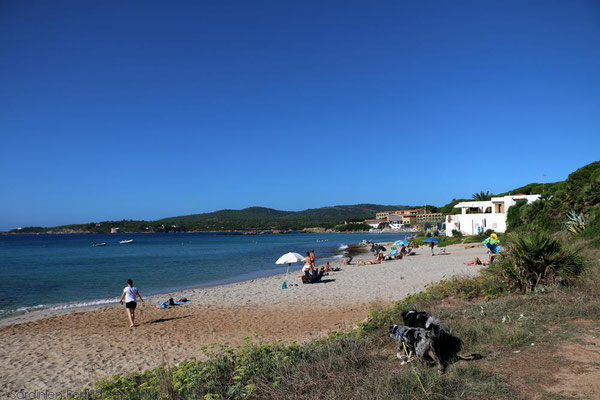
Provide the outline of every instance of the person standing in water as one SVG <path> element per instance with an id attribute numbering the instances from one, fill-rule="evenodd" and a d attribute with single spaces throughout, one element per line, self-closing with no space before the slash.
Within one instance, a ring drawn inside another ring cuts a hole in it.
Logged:
<path id="1" fill-rule="evenodd" d="M 129 319 L 130 323 L 130 328 L 135 327 L 135 319 L 136 299 L 138 296 L 144 306 L 145 305 L 144 301 L 142 297 L 137 288 L 133 286 L 133 283 L 131 279 L 127 279 L 127 284 L 128 286 L 124 288 L 123 292 L 119 300 L 119 304 L 123 305 L 123 300 L 125 300 L 125 304 Z"/>

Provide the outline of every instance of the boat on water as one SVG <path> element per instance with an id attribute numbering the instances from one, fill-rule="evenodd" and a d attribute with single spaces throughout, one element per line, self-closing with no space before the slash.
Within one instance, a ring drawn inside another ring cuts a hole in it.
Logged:
<path id="1" fill-rule="evenodd" d="M 134 242 L 133 241 L 133 239 L 129 239 L 127 240 L 123 240 L 118 243 L 122 244 L 126 244 Z"/>
<path id="2" fill-rule="evenodd" d="M 97 247 L 106 246 L 106 243 L 104 242 L 100 243 L 93 243 L 92 246 Z"/>

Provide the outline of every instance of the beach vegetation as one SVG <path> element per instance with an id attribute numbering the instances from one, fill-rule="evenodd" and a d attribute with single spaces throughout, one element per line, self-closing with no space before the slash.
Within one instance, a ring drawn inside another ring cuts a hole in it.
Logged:
<path id="1" fill-rule="evenodd" d="M 564 222 L 565 228 L 566 226 L 567 231 L 573 234 L 577 234 L 582 232 L 585 230 L 587 217 L 582 213 L 578 213 L 572 209 L 566 216 L 568 220 Z"/>
<path id="2" fill-rule="evenodd" d="M 561 285 L 571 285 L 585 271 L 586 265 L 585 259 L 579 255 L 576 249 L 570 248 L 563 244 L 560 239 L 546 231 L 540 230 L 535 230 L 518 234 L 511 235 L 507 244 L 495 263 L 491 264 L 490 270 L 503 279 L 509 288 L 525 293 L 529 291 L 535 291 L 538 286 Z"/>

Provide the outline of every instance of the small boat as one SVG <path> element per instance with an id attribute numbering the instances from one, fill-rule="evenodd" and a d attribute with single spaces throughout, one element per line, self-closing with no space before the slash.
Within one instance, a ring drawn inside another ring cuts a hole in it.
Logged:
<path id="1" fill-rule="evenodd" d="M 104 242 L 100 243 L 94 243 L 92 244 L 95 248 L 96 247 L 106 246 L 106 243 Z"/>
<path id="2" fill-rule="evenodd" d="M 130 240 L 123 240 L 118 243 L 122 244 L 126 244 L 134 242 L 133 241 L 133 239 L 128 239 Z"/>

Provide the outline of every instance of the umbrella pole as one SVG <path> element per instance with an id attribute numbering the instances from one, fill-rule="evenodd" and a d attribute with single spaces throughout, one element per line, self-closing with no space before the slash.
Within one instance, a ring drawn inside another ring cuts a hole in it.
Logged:
<path id="1" fill-rule="evenodd" d="M 287 283 L 287 277 L 289 272 L 289 268 L 291 264 L 288 263 L 288 265 L 285 276 L 284 281 L 282 285 L 282 289 L 286 289 L 288 288 Z"/>

